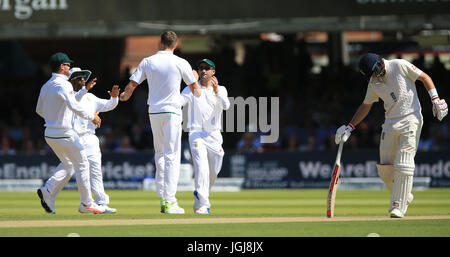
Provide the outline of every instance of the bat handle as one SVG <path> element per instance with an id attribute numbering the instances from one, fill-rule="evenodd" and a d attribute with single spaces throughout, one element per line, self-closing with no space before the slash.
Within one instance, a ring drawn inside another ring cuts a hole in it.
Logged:
<path id="1" fill-rule="evenodd" d="M 340 142 L 339 144 L 338 151 L 336 159 L 336 163 L 339 164 L 340 164 L 340 161 L 343 148 L 343 143 L 345 142 Z"/>

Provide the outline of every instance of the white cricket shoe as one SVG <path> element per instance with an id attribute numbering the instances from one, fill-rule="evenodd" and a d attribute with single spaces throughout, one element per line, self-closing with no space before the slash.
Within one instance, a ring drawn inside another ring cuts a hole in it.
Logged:
<path id="1" fill-rule="evenodd" d="M 404 216 L 404 214 L 397 208 L 395 208 L 391 210 L 390 215 L 391 218 L 403 218 Z"/>
<path id="2" fill-rule="evenodd" d="M 405 214 L 406 212 L 406 211 L 409 206 L 414 199 L 414 198 L 413 194 L 410 193 L 407 198 L 406 207 Z M 390 212 L 396 207 L 394 207 L 391 205 L 388 211 L 389 212 Z"/>
<path id="3" fill-rule="evenodd" d="M 196 209 L 195 212 L 197 214 L 210 214 L 210 209 L 204 206 L 201 207 Z"/>
<path id="4" fill-rule="evenodd" d="M 81 203 L 79 207 L 79 212 L 82 213 L 91 213 L 98 214 L 103 213 L 105 212 L 105 208 L 102 206 L 97 205 L 96 203 L 92 203 L 88 206 L 85 205 Z"/>
<path id="5" fill-rule="evenodd" d="M 165 212 L 163 213 L 172 214 L 185 214 L 185 210 L 179 206 L 178 205 L 177 203 L 172 204 L 168 202 L 165 202 Z"/>
<path id="6" fill-rule="evenodd" d="M 108 207 L 110 206 L 104 205 L 98 205 L 104 208 L 106 210 L 101 214 L 113 214 L 117 212 L 117 209 L 113 208 Z"/>
<path id="7" fill-rule="evenodd" d="M 47 213 L 52 214 L 56 213 L 55 212 L 54 203 L 55 202 L 53 198 L 53 201 L 52 198 L 49 192 L 43 187 L 42 187 L 37 190 L 37 193 L 41 201 L 41 205 Z"/>

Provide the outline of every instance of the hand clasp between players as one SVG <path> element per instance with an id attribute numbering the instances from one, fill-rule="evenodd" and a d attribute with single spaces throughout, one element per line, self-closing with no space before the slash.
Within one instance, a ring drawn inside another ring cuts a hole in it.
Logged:
<path id="1" fill-rule="evenodd" d="M 340 144 L 342 142 L 346 142 L 350 136 L 352 131 L 355 129 L 354 125 L 350 123 L 347 125 L 343 125 L 337 129 L 335 136 L 335 142 L 336 144 Z"/>
<path id="2" fill-rule="evenodd" d="M 440 122 L 448 113 L 448 107 L 446 101 L 443 99 L 439 99 L 439 97 L 436 97 L 436 98 L 432 100 L 433 105 L 432 110 L 434 118 L 435 116 Z"/>

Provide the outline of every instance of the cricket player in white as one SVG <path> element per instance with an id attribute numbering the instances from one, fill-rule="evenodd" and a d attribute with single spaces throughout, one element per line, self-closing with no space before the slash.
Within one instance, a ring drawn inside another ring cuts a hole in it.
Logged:
<path id="1" fill-rule="evenodd" d="M 160 200 L 161 212 L 172 214 L 185 214 L 184 209 L 179 206 L 175 197 L 177 189 L 180 169 L 181 153 L 182 115 L 180 101 L 180 87 L 182 79 L 188 85 L 191 90 L 197 97 L 201 94 L 201 90 L 197 82 L 198 76 L 197 72 L 191 68 L 190 64 L 185 60 L 173 54 L 177 44 L 177 36 L 175 32 L 171 31 L 166 31 L 161 35 L 160 50 L 155 54 L 142 60 L 136 70 L 132 75 L 129 82 L 124 91 L 120 96 L 120 101 L 127 101 L 131 96 L 135 88 L 145 80 L 147 80 L 149 90 L 148 95 L 149 115 L 152 130 L 155 153 L 155 157 L 156 173 L 155 177 L 157 194 Z"/>
<path id="2" fill-rule="evenodd" d="M 73 129 L 77 134 L 85 150 L 89 162 L 90 180 L 91 189 L 94 195 L 95 202 L 105 209 L 104 214 L 112 213 L 116 213 L 117 210 L 108 206 L 109 202 L 109 197 L 104 190 L 103 179 L 101 167 L 101 154 L 99 140 L 95 133 L 96 126 L 91 122 L 75 115 L 73 118 Z M 69 73 L 69 80 L 76 92 L 75 97 L 79 104 L 91 112 L 95 113 L 111 111 L 118 105 L 118 97 L 120 89 L 118 85 L 114 85 L 111 91 L 108 91 L 111 97 L 110 99 L 100 99 L 88 91 L 96 85 L 96 77 L 85 86 L 91 74 L 89 70 L 82 70 L 77 67 L 73 67 Z M 57 166 L 53 175 L 45 183 L 44 188 L 48 189 L 51 193 L 51 203 L 54 211 L 55 202 L 57 195 L 72 177 L 74 170 L 66 170 L 62 163 Z"/>
<path id="3" fill-rule="evenodd" d="M 222 125 L 222 113 L 230 107 L 230 102 L 228 98 L 227 91 L 224 86 L 219 86 L 215 73 L 215 65 L 210 59 L 202 59 L 197 64 L 197 70 L 200 79 L 199 84 L 202 88 L 202 93 L 200 97 L 195 97 L 187 86 L 182 92 L 182 105 L 187 107 L 188 118 L 187 127 L 189 130 L 189 141 L 194 168 L 194 181 L 195 185 L 194 198 L 194 212 L 198 214 L 209 214 L 211 205 L 209 199 L 209 193 L 221 169 L 224 153 L 222 146 L 223 141 L 221 133 Z"/>
<path id="4" fill-rule="evenodd" d="M 381 98 L 384 102 L 385 114 L 385 121 L 383 125 L 380 143 L 380 162 L 377 166 L 379 176 L 391 192 L 391 202 L 389 210 L 391 218 L 403 218 L 413 198 L 411 194 L 415 164 L 414 160 L 418 145 L 423 121 L 420 104 L 416 90 L 415 81 L 419 80 L 423 83 L 431 98 L 433 115 L 440 121 L 448 114 L 448 108 L 445 100 L 439 98 L 437 91 L 431 78 L 425 73 L 406 60 L 400 59 L 386 60 L 375 54 L 369 53 L 361 57 L 359 65 L 361 73 L 369 80 L 365 99 L 359 107 L 348 125 L 343 125 L 337 130 L 335 138 L 336 144 L 346 141 L 355 128 L 368 114 L 373 104 Z"/>
<path id="5" fill-rule="evenodd" d="M 55 153 L 64 166 L 64 170 L 74 170 L 81 202 L 79 211 L 83 213 L 100 213 L 104 212 L 104 208 L 96 205 L 92 199 L 89 176 L 89 164 L 85 150 L 77 134 L 72 127 L 72 121 L 74 113 L 82 118 L 92 122 L 96 126 L 100 125 L 101 120 L 97 114 L 82 107 L 75 99 L 72 86 L 68 81 L 69 69 L 72 62 L 65 53 L 57 53 L 51 56 L 50 61 L 53 70 L 52 77 L 42 86 L 36 108 L 36 112 L 45 119 L 45 140 Z M 42 206 L 47 213 L 55 213 L 54 208 L 51 203 L 51 197 L 52 191 L 45 187 L 41 187 L 37 192 Z"/>

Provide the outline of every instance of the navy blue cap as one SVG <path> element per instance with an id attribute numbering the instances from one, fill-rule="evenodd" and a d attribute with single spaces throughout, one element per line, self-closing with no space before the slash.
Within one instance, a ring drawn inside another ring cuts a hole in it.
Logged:
<path id="1" fill-rule="evenodd" d="M 360 59 L 359 66 L 360 71 L 363 76 L 368 80 L 369 80 L 375 70 L 378 63 L 382 62 L 382 58 L 378 55 L 373 53 L 367 53 Z"/>

